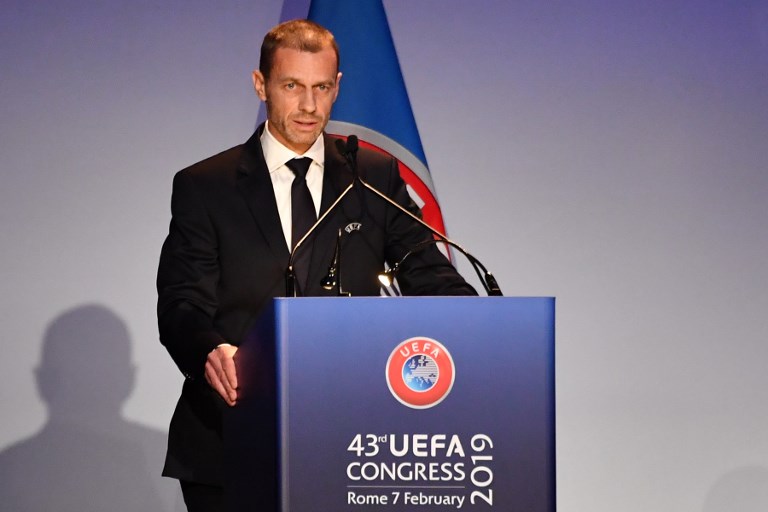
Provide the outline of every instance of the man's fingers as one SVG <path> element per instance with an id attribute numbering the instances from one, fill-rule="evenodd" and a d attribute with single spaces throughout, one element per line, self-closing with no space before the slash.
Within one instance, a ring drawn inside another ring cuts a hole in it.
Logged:
<path id="1" fill-rule="evenodd" d="M 226 377 L 228 385 L 231 389 L 236 390 L 238 386 L 237 381 L 236 369 L 234 361 L 233 356 L 230 356 L 222 361 L 223 372 Z"/>
<path id="2" fill-rule="evenodd" d="M 230 405 L 234 405 L 234 400 L 232 399 L 230 394 L 224 385 L 220 377 L 220 369 L 218 372 L 211 363 L 206 363 L 205 370 L 205 376 L 206 380 L 213 389 Z"/>
<path id="3" fill-rule="evenodd" d="M 235 366 L 233 358 L 238 348 L 230 345 L 221 345 L 209 353 L 207 359 L 205 367 L 205 373 L 206 379 L 212 388 L 216 390 L 229 405 L 234 405 L 237 399 L 237 379 Z"/>

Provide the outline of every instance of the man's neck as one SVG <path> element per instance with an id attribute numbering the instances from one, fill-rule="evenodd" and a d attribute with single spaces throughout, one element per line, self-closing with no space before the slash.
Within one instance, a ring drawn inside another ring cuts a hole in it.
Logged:
<path id="1" fill-rule="evenodd" d="M 268 168 L 271 172 L 289 160 L 293 158 L 305 156 L 310 158 L 322 166 L 324 165 L 324 139 L 322 134 L 315 141 L 304 153 L 300 154 L 280 142 L 269 129 L 269 122 L 267 121 L 260 139 L 264 156 Z"/>

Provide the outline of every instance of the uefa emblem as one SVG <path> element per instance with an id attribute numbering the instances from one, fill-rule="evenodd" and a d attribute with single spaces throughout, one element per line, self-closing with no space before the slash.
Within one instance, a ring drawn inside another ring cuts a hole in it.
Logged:
<path id="1" fill-rule="evenodd" d="M 386 378 L 389 389 L 395 398 L 406 406 L 417 409 L 424 409 L 432 407 L 440 403 L 451 391 L 455 377 L 455 368 L 451 355 L 441 343 L 433 339 L 424 337 L 414 337 L 401 342 L 391 353 L 386 365 Z"/>

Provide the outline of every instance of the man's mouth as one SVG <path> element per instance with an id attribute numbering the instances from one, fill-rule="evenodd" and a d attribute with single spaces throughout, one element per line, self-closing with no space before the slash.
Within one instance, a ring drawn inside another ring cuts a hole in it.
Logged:
<path id="1" fill-rule="evenodd" d="M 294 123 L 298 125 L 301 128 L 311 129 L 315 127 L 316 127 L 319 122 L 319 120 L 314 119 L 316 120 L 294 120 Z"/>

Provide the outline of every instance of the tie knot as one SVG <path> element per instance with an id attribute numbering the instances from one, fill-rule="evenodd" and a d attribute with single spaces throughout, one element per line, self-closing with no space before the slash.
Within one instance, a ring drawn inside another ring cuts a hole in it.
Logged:
<path id="1" fill-rule="evenodd" d="M 312 158 L 304 157 L 302 158 L 295 158 L 290 160 L 285 164 L 294 174 L 294 175 L 303 180 L 306 179 L 306 175 L 312 162 Z"/>

